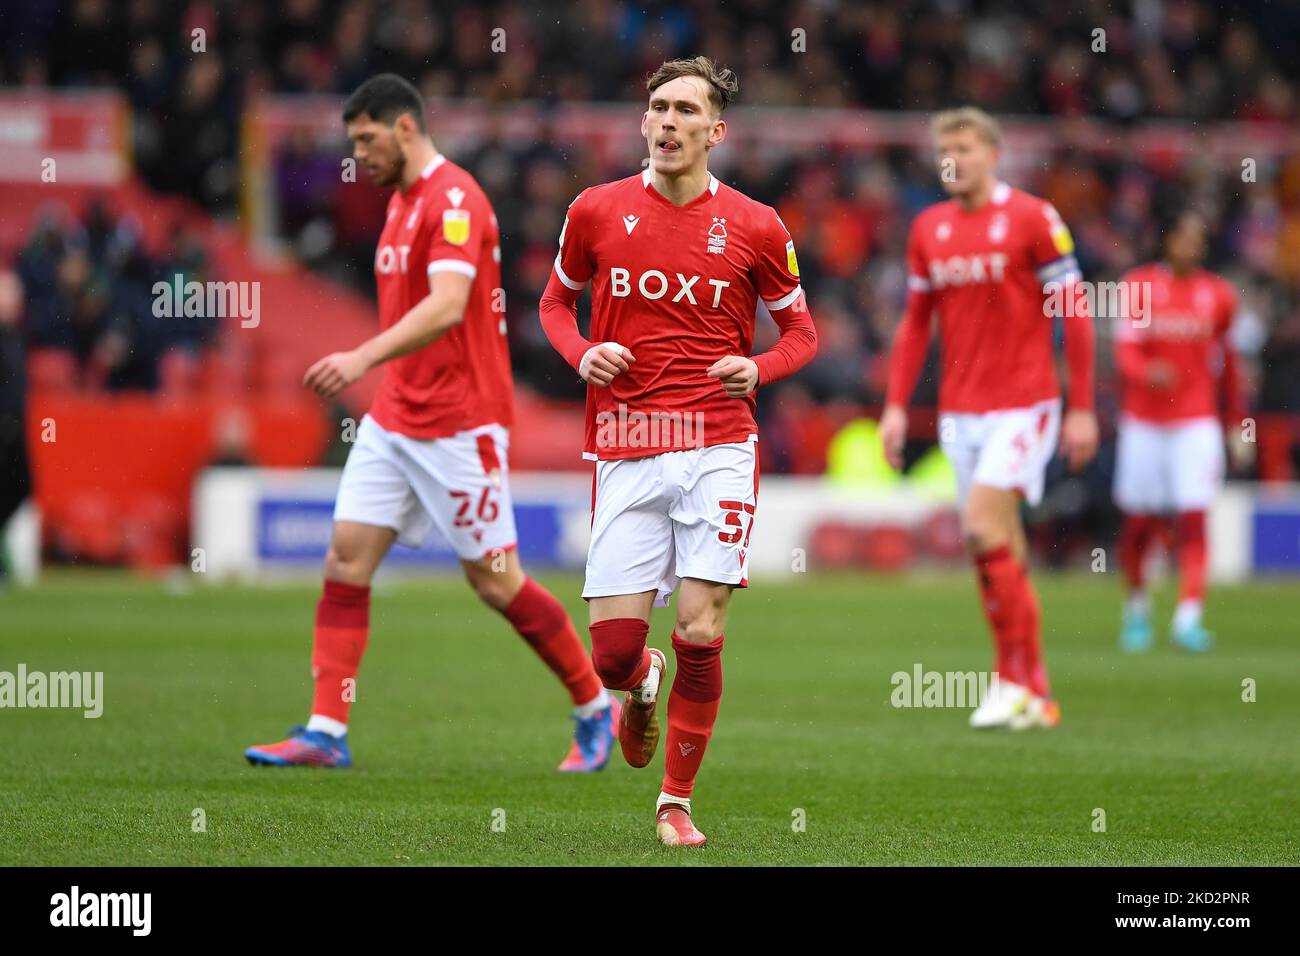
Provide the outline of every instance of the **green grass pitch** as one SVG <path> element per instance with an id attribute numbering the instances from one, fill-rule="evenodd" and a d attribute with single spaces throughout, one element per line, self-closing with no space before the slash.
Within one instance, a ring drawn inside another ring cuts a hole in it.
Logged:
<path id="1" fill-rule="evenodd" d="M 0 864 L 102 865 L 353 864 L 1295 864 L 1300 858 L 1296 772 L 1300 762 L 1300 587 L 1278 582 L 1213 590 L 1206 620 L 1220 640 L 1212 655 L 1189 658 L 1163 643 L 1143 658 L 1126 658 L 1115 648 L 1119 595 L 1115 577 L 1039 575 L 1048 657 L 1064 717 L 1060 729 L 1019 735 L 970 731 L 962 709 L 898 709 L 889 704 L 894 671 L 976 671 L 989 665 L 989 645 L 968 574 L 886 578 L 812 574 L 791 583 L 762 582 L 736 596 L 727 631 L 724 701 L 695 797 L 696 820 L 711 844 L 697 851 L 660 849 L 654 841 L 653 812 L 663 761 L 634 772 L 616 755 L 604 773 L 573 777 L 554 772 L 570 735 L 567 697 L 502 619 L 478 605 L 459 579 L 378 587 L 350 735 L 356 765 L 349 771 L 253 769 L 241 758 L 246 745 L 274 740 L 307 716 L 310 626 L 318 588 L 198 588 L 184 594 L 118 576 L 59 576 L 33 590 L 0 593 L 0 670 L 103 670 L 104 714 L 96 721 L 69 710 L 0 710 Z M 575 577 L 543 577 L 570 608 L 585 635 L 585 615 Z M 665 648 L 672 621 L 658 610 L 651 641 Z M 1245 678 L 1256 681 L 1256 702 L 1241 700 Z M 196 808 L 206 815 L 206 831 L 192 828 Z M 1172 598 L 1166 591 L 1157 613 L 1165 621 Z M 1093 832 L 1098 807 L 1105 813 L 1105 832 Z"/>

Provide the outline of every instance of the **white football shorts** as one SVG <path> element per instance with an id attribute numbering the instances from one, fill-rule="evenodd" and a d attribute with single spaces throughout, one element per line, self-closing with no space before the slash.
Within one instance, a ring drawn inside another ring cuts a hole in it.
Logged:
<path id="1" fill-rule="evenodd" d="M 939 413 L 939 434 L 941 447 L 953 466 L 957 477 L 959 502 L 964 504 L 973 483 L 1007 490 L 1019 490 L 1030 505 L 1037 505 L 1042 498 L 1045 471 L 1055 452 L 1060 428 L 1061 410 L 1060 400 L 1050 399 L 1025 408 L 1003 409 L 980 413 Z"/>
<path id="2" fill-rule="evenodd" d="M 420 440 L 387 430 L 366 414 L 361 422 L 341 476 L 333 518 L 395 529 L 400 543 L 417 547 L 434 526 L 462 560 L 478 560 L 497 551 L 515 547 L 517 540 L 508 476 L 508 430 L 497 424 L 486 425 L 443 438 Z"/>
<path id="3" fill-rule="evenodd" d="M 747 587 L 749 543 L 756 507 L 758 468 L 756 445 L 751 441 L 668 452 L 636 459 L 596 461 L 594 478 L 592 532 L 583 598 L 657 591 L 655 605 L 664 607 L 680 579 L 689 578 Z"/>
<path id="4" fill-rule="evenodd" d="M 1122 415 L 1118 424 L 1117 455 L 1114 479 L 1114 498 L 1121 511 L 1132 514 L 1158 514 L 1209 509 L 1223 481 L 1225 469 L 1224 435 L 1220 424 L 1213 416 L 1159 424 Z"/>

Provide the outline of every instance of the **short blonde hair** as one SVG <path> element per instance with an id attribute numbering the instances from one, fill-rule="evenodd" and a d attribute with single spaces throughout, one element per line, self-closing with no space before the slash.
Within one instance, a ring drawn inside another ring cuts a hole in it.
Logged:
<path id="1" fill-rule="evenodd" d="M 1001 145 L 1001 132 L 998 123 L 991 115 L 976 107 L 966 106 L 944 111 L 935 115 L 931 122 L 931 133 L 936 138 L 943 134 L 966 128 L 973 128 L 990 145 L 997 147 Z"/>

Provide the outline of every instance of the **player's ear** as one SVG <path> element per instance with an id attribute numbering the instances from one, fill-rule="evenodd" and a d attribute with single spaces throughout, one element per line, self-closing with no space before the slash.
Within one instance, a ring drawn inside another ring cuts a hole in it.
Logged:
<path id="1" fill-rule="evenodd" d="M 714 122 L 714 126 L 710 134 L 707 145 L 711 148 L 720 145 L 725 139 L 727 128 L 726 121 L 720 118 Z"/>
<path id="2" fill-rule="evenodd" d="M 648 137 L 648 126 L 649 110 L 647 109 L 643 114 L 641 122 L 640 131 L 643 138 Z"/>
<path id="3" fill-rule="evenodd" d="M 402 113 L 396 119 L 394 123 L 394 128 L 399 139 L 403 141 L 408 141 L 418 135 L 418 128 L 414 118 L 408 113 Z"/>

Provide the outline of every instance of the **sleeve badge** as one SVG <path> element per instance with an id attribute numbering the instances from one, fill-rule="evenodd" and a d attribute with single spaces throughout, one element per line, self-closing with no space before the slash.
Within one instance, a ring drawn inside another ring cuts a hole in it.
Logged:
<path id="1" fill-rule="evenodd" d="M 443 236 L 448 243 L 459 246 L 464 245 L 468 242 L 470 231 L 470 214 L 468 210 L 458 209 L 448 209 L 443 212 Z"/>

